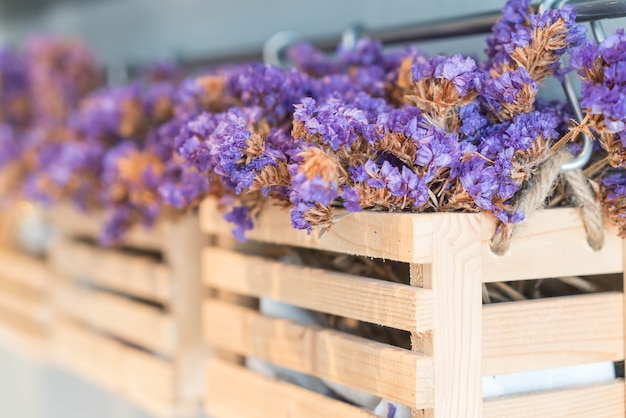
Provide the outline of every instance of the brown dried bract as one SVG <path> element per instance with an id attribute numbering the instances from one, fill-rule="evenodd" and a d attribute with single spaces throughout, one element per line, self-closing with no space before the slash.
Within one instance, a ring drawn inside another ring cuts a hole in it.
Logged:
<path id="1" fill-rule="evenodd" d="M 299 171 L 305 174 L 308 179 L 312 179 L 319 176 L 325 181 L 330 183 L 338 181 L 339 172 L 344 170 L 339 165 L 335 159 L 322 150 L 316 147 L 310 147 L 300 153 L 299 156 L 304 158 Z"/>

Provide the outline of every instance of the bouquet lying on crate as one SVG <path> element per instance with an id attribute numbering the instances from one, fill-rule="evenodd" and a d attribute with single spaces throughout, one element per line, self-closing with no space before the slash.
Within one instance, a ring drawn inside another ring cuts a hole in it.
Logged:
<path id="1" fill-rule="evenodd" d="M 133 224 L 149 225 L 162 216 L 172 216 L 195 207 L 206 196 L 218 196 L 236 235 L 242 239 L 265 202 L 290 208 L 293 227 L 306 230 L 330 228 L 340 217 L 334 208 L 343 207 L 348 213 L 366 210 L 403 211 L 485 211 L 499 219 L 501 240 L 505 242 L 512 226 L 538 207 L 566 203 L 582 206 L 589 217 L 593 211 L 596 191 L 609 218 L 624 232 L 625 160 L 623 67 L 626 38 L 621 30 L 598 45 L 585 40 L 586 28 L 575 23 L 575 10 L 570 6 L 538 13 L 524 0 L 510 0 L 488 38 L 485 62 L 460 55 L 427 57 L 413 47 L 385 52 L 377 41 L 362 39 L 329 57 L 307 44 L 294 45 L 288 52 L 292 69 L 254 63 L 214 69 L 202 76 L 183 79 L 175 66 L 159 64 L 128 85 L 96 88 L 102 81 L 96 60 L 80 43 L 54 40 L 32 40 L 24 50 L 6 50 L 0 58 L 0 134 L 3 168 L 11 170 L 16 184 L 27 197 L 48 203 L 67 198 L 85 210 L 106 211 L 109 220 L 101 237 L 105 243 L 116 243 Z M 582 98 L 584 120 L 575 121 L 566 104 L 537 99 L 541 84 L 549 77 L 560 78 L 575 70 L 583 81 Z M 580 172 L 559 177 L 560 166 L 580 150 L 580 133 L 596 138 L 593 162 L 585 180 Z M 590 233 L 590 245 L 600 247 L 602 238 Z M 561 64 L 561 56 L 570 53 L 569 67 Z"/>

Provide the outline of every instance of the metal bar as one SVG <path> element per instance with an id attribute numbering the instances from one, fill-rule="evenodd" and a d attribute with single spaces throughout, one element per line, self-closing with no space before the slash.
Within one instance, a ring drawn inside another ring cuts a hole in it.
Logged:
<path id="1" fill-rule="evenodd" d="M 490 12 L 454 18 L 450 18 L 426 22 L 418 22 L 413 24 L 397 27 L 371 30 L 367 32 L 367 36 L 379 40 L 385 44 L 394 44 L 441 39 L 490 33 L 493 24 L 502 16 L 500 11 Z M 617 18 L 626 16 L 626 0 L 571 0 L 567 3 L 572 5 L 577 9 L 577 22 L 591 22 L 596 20 Z M 181 65 L 194 68 L 211 66 L 227 62 L 232 63 L 239 63 L 252 60 L 257 61 L 262 59 L 261 49 L 248 51 L 238 54 L 230 54 L 205 58 L 181 58 Z M 341 36 L 330 37 L 313 40 L 313 45 L 322 50 L 333 51 L 341 41 Z M 531 6 L 536 9 L 538 5 Z"/>
<path id="2" fill-rule="evenodd" d="M 626 16 L 626 2 L 621 0 L 571 0 L 566 3 L 572 5 L 577 9 L 577 22 L 587 22 L 596 20 L 617 18 Z"/>

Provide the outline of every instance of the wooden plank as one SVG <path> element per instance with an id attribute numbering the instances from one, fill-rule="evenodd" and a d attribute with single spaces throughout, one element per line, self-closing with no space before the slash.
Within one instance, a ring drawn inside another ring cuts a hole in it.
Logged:
<path id="1" fill-rule="evenodd" d="M 411 406 L 426 408 L 432 407 L 432 358 L 406 350 L 320 327 L 304 325 L 282 319 L 276 319 L 264 316 L 257 311 L 210 299 L 204 306 L 204 323 L 205 337 L 210 346 L 240 354 L 259 358 L 297 371 L 333 381 Z"/>
<path id="2" fill-rule="evenodd" d="M 16 281 L 37 289 L 45 289 L 48 284 L 49 277 L 46 263 L 42 260 L 19 251 L 7 248 L 0 248 L 0 277 Z"/>
<path id="3" fill-rule="evenodd" d="M 49 322 L 51 317 L 51 307 L 47 304 L 43 294 L 27 287 L 23 287 L 20 283 L 13 282 L 0 278 L 0 307 L 8 311 L 10 311 L 27 318 L 36 323 L 45 324 Z"/>
<path id="4" fill-rule="evenodd" d="M 169 416 L 173 408 L 174 393 L 173 388 L 174 378 L 172 364 L 163 360 L 118 342 L 113 339 L 86 329 L 80 325 L 62 318 L 55 329 L 54 338 L 54 359 L 58 365 L 65 367 L 107 389 L 128 399 L 147 411 L 153 412 L 160 416 Z"/>
<path id="5" fill-rule="evenodd" d="M 623 360 L 624 333 L 623 320 L 623 293 L 603 293 L 501 303 L 483 306 L 483 375 L 493 375 L 603 361 L 616 361 Z"/>
<path id="6" fill-rule="evenodd" d="M 172 280 L 170 268 L 165 264 L 147 256 L 131 255 L 118 250 L 107 249 L 67 239 L 61 239 L 52 246 L 49 252 L 49 257 L 53 266 L 61 273 L 78 279 L 85 280 L 103 287 L 134 296 L 167 304 L 172 295 Z"/>
<path id="7" fill-rule="evenodd" d="M 91 381 L 111 389 L 118 389 L 122 365 L 119 361 L 121 357 L 122 346 L 111 338 L 89 331 L 80 325 L 59 316 L 53 329 L 53 358 L 57 364 L 70 369 Z"/>
<path id="8" fill-rule="evenodd" d="M 5 348 L 19 355 L 25 356 L 36 361 L 45 361 L 48 355 L 48 328 L 34 321 L 28 316 L 24 316 L 12 311 L 7 310 L 0 306 L 0 344 Z"/>
<path id="9" fill-rule="evenodd" d="M 204 269 L 204 282 L 209 286 L 253 297 L 266 297 L 283 302 L 314 310 L 404 330 L 421 332 L 432 329 L 432 320 L 433 304 L 431 291 L 410 286 L 319 269 L 287 264 L 270 260 L 262 257 L 250 256 L 218 248 L 206 248 L 203 255 Z"/>
<path id="10" fill-rule="evenodd" d="M 196 408 L 205 391 L 205 382 L 206 374 L 200 365 L 204 364 L 206 353 L 202 338 L 202 303 L 205 294 L 201 278 L 201 255 L 202 249 L 206 242 L 206 238 L 200 230 L 198 219 L 196 215 L 188 215 L 175 221 L 163 224 L 165 237 L 164 257 L 173 274 L 176 286 L 169 304 L 172 318 L 176 325 L 176 345 L 173 359 L 176 369 L 175 382 L 176 394 L 179 406 L 186 403 L 189 408 Z"/>
<path id="11" fill-rule="evenodd" d="M 52 225 L 60 229 L 65 236 L 76 236 L 94 239 L 98 239 L 104 226 L 105 214 L 86 214 L 69 205 L 55 205 L 54 209 L 46 212 L 45 215 Z M 157 224 L 149 229 L 138 227 L 134 228 L 125 235 L 124 241 L 124 245 L 143 249 L 147 250 L 160 251 L 163 244 L 163 237 L 161 225 Z"/>
<path id="12" fill-rule="evenodd" d="M 536 279 L 577 275 L 587 275 L 617 273 L 622 272 L 622 242 L 614 229 L 606 229 L 604 247 L 595 253 L 587 243 L 584 227 L 578 210 L 571 208 L 560 208 L 534 212 L 527 221 L 519 225 L 512 239 L 509 251 L 504 256 L 498 256 L 492 253 L 489 247 L 489 240 L 495 228 L 494 222 L 485 217 L 482 228 L 482 260 L 483 282 L 489 282 Z"/>
<path id="13" fill-rule="evenodd" d="M 432 289 L 434 296 L 434 325 L 432 333 L 426 334 L 422 342 L 422 351 L 434 357 L 434 410 L 424 412 L 422 416 L 438 418 L 482 417 L 482 377 L 481 370 L 482 356 L 481 343 L 482 327 L 481 314 L 482 304 L 480 248 L 480 215 L 447 214 L 440 217 L 434 231 L 434 258 L 431 266 L 421 269 L 423 278 L 413 277 L 412 282 L 421 280 L 424 287 Z M 411 265 L 412 276 L 419 270 L 418 266 Z"/>
<path id="14" fill-rule="evenodd" d="M 83 288 L 69 284 L 58 283 L 55 296 L 57 305 L 61 311 L 101 331 L 105 332 L 154 352 L 169 356 L 173 354 L 175 347 L 175 328 L 171 317 L 157 308 L 120 296 L 100 291 Z"/>
<path id="15" fill-rule="evenodd" d="M 205 399 L 205 408 L 207 415 L 216 418 L 246 418 L 257 417 L 290 418 L 294 417 L 303 418 L 336 417 L 347 418 L 374 418 L 375 415 L 354 406 L 335 400 L 288 383 L 260 376 L 242 367 L 234 365 L 218 360 L 210 360 L 207 368 L 208 378 L 210 384 Z"/>
<path id="16" fill-rule="evenodd" d="M 249 239 L 263 242 L 290 245 L 352 254 L 415 263 L 429 262 L 432 258 L 432 237 L 434 222 L 441 214 L 384 213 L 368 211 L 350 214 L 342 218 L 319 238 L 319 232 L 309 233 L 291 228 L 288 211 L 273 207 L 268 207 L 255 222 L 255 228 L 247 233 Z M 200 207 L 201 226 L 204 233 L 224 235 L 231 234 L 232 225 L 223 220 L 213 199 L 206 199 Z M 338 215 L 344 214 L 338 210 Z"/>
<path id="17" fill-rule="evenodd" d="M 484 418 L 519 418 L 538 417 L 561 418 L 620 418 L 625 416 L 624 387 L 623 379 L 605 384 L 576 388 L 496 398 L 484 401 Z"/>

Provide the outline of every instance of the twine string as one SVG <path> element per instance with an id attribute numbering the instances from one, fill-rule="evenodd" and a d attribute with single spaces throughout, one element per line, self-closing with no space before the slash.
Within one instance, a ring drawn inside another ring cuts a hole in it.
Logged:
<path id="1" fill-rule="evenodd" d="M 582 219 L 585 227 L 588 243 L 592 249 L 597 251 L 602 247 L 604 240 L 604 232 L 602 220 L 602 209 L 587 179 L 580 169 L 567 172 L 561 172 L 561 165 L 574 157 L 564 148 L 560 148 L 555 155 L 544 163 L 538 174 L 533 177 L 528 186 L 521 193 L 515 209 L 523 212 L 527 219 L 535 211 L 543 208 L 547 199 L 552 193 L 557 184 L 557 180 L 562 175 L 567 187 L 567 194 L 570 201 L 581 210 Z M 511 239 L 516 229 L 516 225 L 512 224 L 507 227 L 499 225 L 490 241 L 491 251 L 498 255 L 503 255 L 508 251 Z"/>

